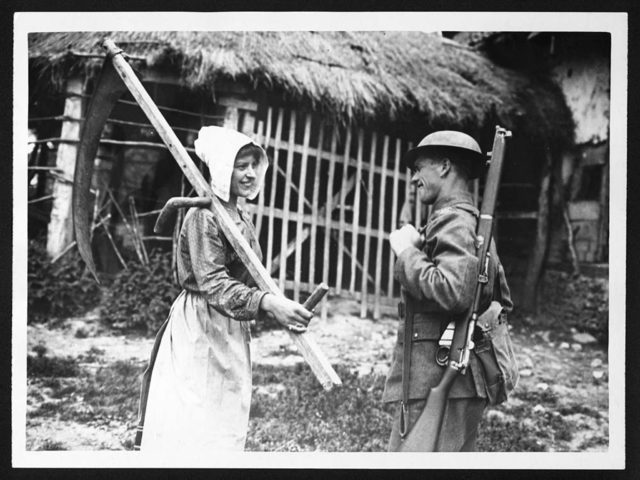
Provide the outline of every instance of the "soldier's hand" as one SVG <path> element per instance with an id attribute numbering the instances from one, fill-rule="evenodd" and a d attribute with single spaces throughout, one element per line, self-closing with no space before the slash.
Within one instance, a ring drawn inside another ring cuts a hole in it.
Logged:
<path id="1" fill-rule="evenodd" d="M 423 240 L 420 234 L 412 224 L 406 224 L 401 228 L 392 232 L 389 239 L 390 245 L 395 255 L 398 256 L 407 248 L 412 247 L 420 248 Z"/>
<path id="2" fill-rule="evenodd" d="M 313 315 L 312 313 L 299 304 L 284 297 L 274 295 L 268 293 L 262 299 L 260 306 L 261 309 L 274 318 L 281 324 L 288 329 L 297 333 L 304 332 Z"/>

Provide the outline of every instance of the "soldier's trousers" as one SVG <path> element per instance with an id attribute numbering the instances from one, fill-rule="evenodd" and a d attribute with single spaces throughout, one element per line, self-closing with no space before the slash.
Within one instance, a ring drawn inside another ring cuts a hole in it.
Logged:
<path id="1" fill-rule="evenodd" d="M 476 441 L 478 430 L 478 426 L 481 420 L 486 403 L 486 399 L 480 398 L 462 398 L 448 400 L 442 427 L 439 438 L 437 452 L 463 452 L 476 451 Z M 388 451 L 392 452 L 397 451 L 400 441 L 399 429 L 400 405 L 398 401 L 393 420 L 393 424 L 388 447 Z M 409 418 L 408 422 L 409 430 L 412 428 L 426 404 L 426 400 L 409 401 Z"/>

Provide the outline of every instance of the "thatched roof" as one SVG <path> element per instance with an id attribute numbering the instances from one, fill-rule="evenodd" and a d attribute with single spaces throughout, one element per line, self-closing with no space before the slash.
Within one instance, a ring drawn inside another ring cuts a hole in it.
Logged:
<path id="1" fill-rule="evenodd" d="M 557 87 L 549 81 L 529 78 L 494 64 L 479 52 L 437 35 L 417 32 L 300 32 L 111 32 L 35 33 L 29 35 L 29 55 L 33 65 L 38 65 L 44 73 L 60 79 L 69 74 L 69 69 L 95 67 L 100 60 L 68 55 L 68 51 L 101 53 L 100 42 L 106 36 L 112 37 L 128 54 L 145 57 L 147 67 L 176 71 L 190 88 L 211 88 L 216 79 L 225 78 L 248 81 L 253 85 L 281 91 L 288 97 L 335 115 L 343 120 L 364 119 L 382 119 L 393 122 L 419 121 L 422 127 L 474 129 L 489 122 L 499 121 L 511 128 L 527 129 L 527 134 L 545 138 L 553 143 L 571 141 L 572 127 L 571 116 Z"/>

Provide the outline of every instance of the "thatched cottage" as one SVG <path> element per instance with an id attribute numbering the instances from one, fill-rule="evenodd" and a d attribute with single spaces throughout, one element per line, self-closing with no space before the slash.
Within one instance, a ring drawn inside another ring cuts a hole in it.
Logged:
<path id="1" fill-rule="evenodd" d="M 35 138 L 32 167 L 53 169 L 51 198 L 34 204 L 34 222 L 47 223 L 48 249 L 53 257 L 72 241 L 69 199 L 80 123 L 103 58 L 99 42 L 108 35 L 125 51 L 152 96 L 187 148 L 191 148 L 200 126 L 210 124 L 229 125 L 251 134 L 265 145 L 274 162 L 262 194 L 246 207 L 254 216 L 268 267 L 294 298 L 320 280 L 328 282 L 337 294 L 345 291 L 362 300 L 362 315 L 370 308 L 377 317 L 381 301 L 391 300 L 399 291 L 391 275 L 393 259 L 386 240 L 410 191 L 406 173 L 398 165 L 402 154 L 425 134 L 436 129 L 458 128 L 477 137 L 485 150 L 490 149 L 496 123 L 513 130 L 500 196 L 497 236 L 505 263 L 514 278 L 523 275 L 532 261 L 536 240 L 536 219 L 546 207 L 539 199 L 544 172 L 572 146 L 574 123 L 561 91 L 549 78 L 530 76 L 499 66 L 474 49 L 436 34 L 413 32 L 305 32 L 147 32 L 35 33 L 29 35 L 30 100 L 29 125 Z M 97 212 L 112 214 L 103 228 L 111 234 L 100 249 L 103 269 L 108 270 L 119 263 L 113 255 L 129 245 L 139 253 L 153 244 L 169 244 L 171 233 L 159 237 L 152 234 L 153 215 L 170 196 L 190 193 L 178 169 L 135 102 L 124 96 L 105 128 L 94 180 Z M 424 218 L 425 212 L 414 206 L 414 218 Z M 43 189 L 35 175 L 33 189 Z"/>
<path id="2" fill-rule="evenodd" d="M 611 66 L 611 38 L 609 33 L 593 32 L 471 32 L 455 35 L 456 40 L 483 51 L 495 63 L 521 72 L 529 76 L 544 75 L 551 78 L 561 89 L 574 121 L 573 144 L 564 150 L 562 157 L 548 172 L 549 187 L 546 198 L 549 204 L 548 222 L 537 222 L 540 239 L 534 256 L 547 258 L 545 264 L 601 276 L 608 274 L 609 226 L 609 133 Z M 537 276 L 532 271 L 527 284 L 534 287 Z M 524 297 L 529 304 L 535 299 L 531 296 Z"/>

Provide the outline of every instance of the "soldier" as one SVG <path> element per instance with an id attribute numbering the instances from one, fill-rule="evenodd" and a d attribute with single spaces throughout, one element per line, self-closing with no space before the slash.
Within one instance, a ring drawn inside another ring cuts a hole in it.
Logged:
<path id="1" fill-rule="evenodd" d="M 403 162 L 414 172 L 411 181 L 417 189 L 416 200 L 432 207 L 423 237 L 410 223 L 391 233 L 389 242 L 397 258 L 394 269 L 395 278 L 401 283 L 403 302 L 399 304 L 400 325 L 391 368 L 387 378 L 383 398 L 384 402 L 399 402 L 394 418 L 388 451 L 398 451 L 402 436 L 410 430 L 424 407 L 429 390 L 438 384 L 445 368 L 436 361 L 439 340 L 449 323 L 459 315 L 464 315 L 471 306 L 477 278 L 476 238 L 475 233 L 479 212 L 474 203 L 469 181 L 479 176 L 484 162 L 480 147 L 472 137 L 458 131 L 439 131 L 426 136 L 417 147 L 407 153 Z M 484 379 L 474 351 L 466 375 L 459 375 L 451 389 L 436 451 L 474 451 L 478 426 L 487 402 Z M 480 312 L 484 311 L 495 298 L 507 312 L 513 307 L 503 269 L 492 245 L 489 269 L 489 282 L 483 292 Z M 412 343 L 404 345 L 404 319 L 410 316 L 413 320 Z M 410 359 L 410 365 L 403 385 L 403 364 L 405 358 Z"/>

